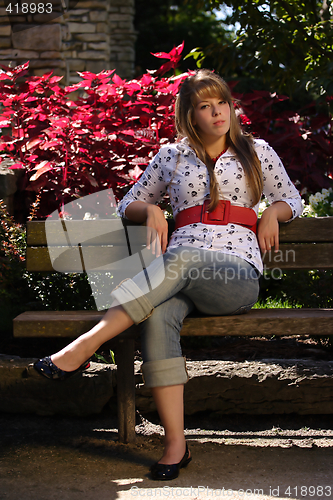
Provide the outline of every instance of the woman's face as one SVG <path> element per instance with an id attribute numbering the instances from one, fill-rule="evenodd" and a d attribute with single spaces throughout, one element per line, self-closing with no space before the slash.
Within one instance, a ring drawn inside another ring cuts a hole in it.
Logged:
<path id="1" fill-rule="evenodd" d="M 221 138 L 226 135 L 230 128 L 230 107 L 227 101 L 222 100 L 220 97 L 213 97 L 205 96 L 197 101 L 194 107 L 194 115 L 193 124 L 196 128 L 203 142 Z"/>

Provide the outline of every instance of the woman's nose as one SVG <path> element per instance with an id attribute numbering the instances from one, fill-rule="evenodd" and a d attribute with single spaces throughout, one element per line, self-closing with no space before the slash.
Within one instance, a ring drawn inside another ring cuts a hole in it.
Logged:
<path id="1" fill-rule="evenodd" d="M 216 107 L 216 109 L 214 106 L 213 111 L 213 115 L 216 116 L 219 114 L 220 114 L 220 110 Z"/>

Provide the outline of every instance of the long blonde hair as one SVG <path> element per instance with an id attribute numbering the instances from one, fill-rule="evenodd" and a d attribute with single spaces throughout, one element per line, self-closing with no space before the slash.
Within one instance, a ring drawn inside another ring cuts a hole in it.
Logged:
<path id="1" fill-rule="evenodd" d="M 182 85 L 176 100 L 175 113 L 175 123 L 179 138 L 187 137 L 192 147 L 194 148 L 197 155 L 206 165 L 209 173 L 210 181 L 210 196 L 211 202 L 209 206 L 209 211 L 214 210 L 219 202 L 219 193 L 218 184 L 214 172 L 214 163 L 207 153 L 203 142 L 197 130 L 193 124 L 195 106 L 198 101 L 208 96 L 220 98 L 228 103 L 230 108 L 230 128 L 226 135 L 226 146 L 232 148 L 242 165 L 252 193 L 253 206 L 257 204 L 261 198 L 263 187 L 263 182 L 261 165 L 257 155 L 254 149 L 252 137 L 243 133 L 236 115 L 230 90 L 227 84 L 220 76 L 213 72 L 205 69 L 197 71 L 186 79 Z"/>

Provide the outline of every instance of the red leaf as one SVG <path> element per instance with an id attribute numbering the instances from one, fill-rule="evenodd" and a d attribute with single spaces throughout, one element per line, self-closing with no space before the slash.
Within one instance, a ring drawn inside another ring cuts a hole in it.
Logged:
<path id="1" fill-rule="evenodd" d="M 162 75 L 169 71 L 170 69 L 174 69 L 177 65 L 178 63 L 181 58 L 181 54 L 183 50 L 184 46 L 184 41 L 183 43 L 174 48 L 168 53 L 160 52 L 162 53 L 151 54 L 159 58 L 165 58 L 170 60 L 170 61 L 162 65 L 155 73 L 157 75 Z"/>
<path id="2" fill-rule="evenodd" d="M 16 78 L 24 76 L 26 74 L 27 74 L 29 67 L 29 62 L 27 62 L 22 65 L 16 66 L 13 70 L 9 70 L 15 75 Z"/>
<path id="3" fill-rule="evenodd" d="M 82 82 L 78 82 L 80 83 L 74 84 L 75 85 L 65 87 L 64 91 L 66 92 L 64 93 L 71 93 L 82 87 Z"/>
<path id="4" fill-rule="evenodd" d="M 67 126 L 69 123 L 69 119 L 66 117 L 58 119 L 60 118 L 51 119 L 52 123 L 52 125 L 58 127 L 62 128 Z"/>
<path id="5" fill-rule="evenodd" d="M 158 70 L 156 70 L 155 74 L 158 75 L 162 75 L 166 73 L 171 69 L 175 66 L 174 65 L 173 61 L 169 61 L 161 66 Z"/>
<path id="6" fill-rule="evenodd" d="M 32 139 L 33 140 L 27 142 L 22 148 L 22 150 L 29 150 L 36 146 L 42 142 L 42 139 L 37 137 L 38 138 Z"/>
<path id="7" fill-rule="evenodd" d="M 152 55 L 158 58 L 169 59 L 171 59 L 171 57 L 170 53 L 162 52 L 157 53 L 153 53 L 151 52 Z"/>
<path id="8" fill-rule="evenodd" d="M 49 141 L 45 142 L 41 147 L 40 145 L 40 149 L 45 150 L 46 150 L 53 147 L 58 145 L 62 143 L 62 141 L 58 140 L 52 140 L 54 141 Z"/>
<path id="9" fill-rule="evenodd" d="M 47 165 L 51 165 L 49 164 L 51 163 L 46 160 L 43 161 L 34 167 L 33 170 L 40 170 L 38 169 L 42 168 Z"/>
<path id="10" fill-rule="evenodd" d="M 10 169 L 20 169 L 25 168 L 25 165 L 22 163 L 16 163 L 8 167 Z"/>
<path id="11" fill-rule="evenodd" d="M 124 86 L 126 90 L 131 92 L 130 96 L 131 95 L 136 91 L 140 91 L 141 89 L 141 87 L 137 82 L 133 81 L 135 82 L 130 82 Z"/>
<path id="12" fill-rule="evenodd" d="M 144 74 L 141 79 L 141 84 L 145 86 L 148 85 L 150 85 L 152 83 L 152 79 L 151 75 L 147 74 Z"/>
<path id="13" fill-rule="evenodd" d="M 78 75 L 84 79 L 90 80 L 94 80 L 95 79 L 97 75 L 91 72 L 86 71 L 84 72 L 78 72 Z"/>
<path id="14" fill-rule="evenodd" d="M 49 79 L 50 83 L 55 83 L 63 79 L 63 76 L 53 76 L 53 77 Z"/>
<path id="15" fill-rule="evenodd" d="M 123 80 L 116 74 L 114 74 L 112 79 L 115 84 L 120 87 L 120 86 L 124 86 L 125 82 L 126 84 L 125 80 Z"/>
<path id="16" fill-rule="evenodd" d="M 53 169 L 53 167 L 51 163 L 47 161 L 43 161 L 32 170 L 37 170 L 37 172 L 30 177 L 30 181 L 34 181 L 38 179 L 41 175 L 48 171 Z"/>
<path id="17" fill-rule="evenodd" d="M 121 132 L 121 134 L 132 136 L 134 136 L 134 130 L 132 129 L 123 129 Z"/>
<path id="18" fill-rule="evenodd" d="M 184 42 L 183 40 L 182 44 L 178 45 L 178 46 L 173 48 L 170 52 L 171 59 L 172 58 L 176 58 L 178 63 L 179 60 L 184 47 Z"/>
<path id="19" fill-rule="evenodd" d="M 105 77 L 110 77 L 115 71 L 115 69 L 111 69 L 113 70 L 104 70 L 101 72 L 97 74 L 97 78 L 102 79 L 107 78 Z"/>

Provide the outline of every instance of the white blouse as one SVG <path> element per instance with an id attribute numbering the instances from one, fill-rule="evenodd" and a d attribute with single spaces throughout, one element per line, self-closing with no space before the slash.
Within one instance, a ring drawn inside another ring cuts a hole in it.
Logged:
<path id="1" fill-rule="evenodd" d="M 159 203 L 165 194 L 169 194 L 174 218 L 181 210 L 197 205 L 203 204 L 204 200 L 210 197 L 209 182 L 209 174 L 206 166 L 196 155 L 194 151 L 189 145 L 186 138 L 180 142 L 163 146 L 153 159 L 140 178 L 120 202 L 118 206 L 118 213 L 121 217 L 125 217 L 125 211 L 129 204 L 136 200 L 154 204 Z M 168 248 L 183 246 L 213 250 L 235 255 L 244 259 L 249 262 L 262 273 L 263 267 L 260 251 L 256 237 L 252 231 L 242 226 L 230 223 L 226 225 L 206 225 L 202 223 L 191 223 L 174 231 L 169 242 Z M 290 179 L 280 159 L 274 150 L 263 140 L 254 140 L 255 149 L 262 166 L 264 185 L 263 193 L 270 203 L 277 201 L 284 201 L 291 207 L 293 215 L 291 220 L 301 214 L 303 209 L 300 195 Z M 215 165 L 215 174 L 220 187 L 220 198 L 228 200 L 235 205 L 245 207 L 251 207 L 252 203 L 250 190 L 241 164 L 230 148 L 217 161 Z M 258 214 L 259 203 L 252 208 Z"/>

